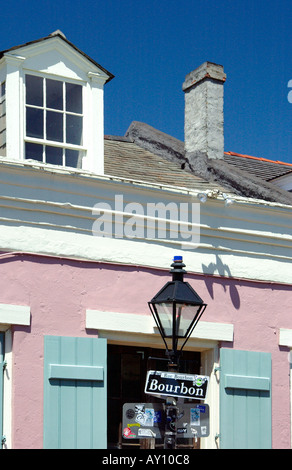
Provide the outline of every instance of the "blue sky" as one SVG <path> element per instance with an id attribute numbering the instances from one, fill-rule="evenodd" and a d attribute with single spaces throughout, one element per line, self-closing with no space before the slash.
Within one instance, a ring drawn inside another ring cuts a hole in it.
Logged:
<path id="1" fill-rule="evenodd" d="M 1 4 L 0 51 L 45 36 L 59 28 L 69 40 L 113 74 L 115 78 L 105 86 L 105 134 L 123 135 L 133 120 L 145 122 L 179 139 L 184 139 L 184 97 L 182 85 L 186 75 L 204 62 L 209 61 L 223 65 L 227 78 L 224 88 L 225 150 L 292 163 L 292 104 L 288 100 L 288 83 L 292 78 L 292 2 L 285 0 L 277 1 L 263 0 L 212 0 L 183 2 L 176 0 L 48 0 L 29 0 L 9 0 Z"/>

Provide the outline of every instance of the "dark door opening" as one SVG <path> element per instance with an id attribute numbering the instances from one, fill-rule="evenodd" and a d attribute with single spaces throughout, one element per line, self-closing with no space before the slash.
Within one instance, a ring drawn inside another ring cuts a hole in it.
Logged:
<path id="1" fill-rule="evenodd" d="M 125 403 L 148 403 L 161 402 L 161 399 L 144 393 L 147 370 L 154 370 L 167 371 L 167 362 L 164 350 L 158 349 L 139 347 L 114 345 L 108 345 L 108 397 L 107 401 L 108 429 L 108 448 L 113 448 L 142 447 L 147 446 L 149 440 L 134 440 L 128 441 L 122 437 L 121 427 L 122 423 L 122 408 Z M 185 351 L 180 363 L 180 371 L 192 374 L 200 374 L 200 353 Z M 177 439 L 178 446 L 183 447 L 187 446 L 192 448 L 197 447 L 192 439 Z M 155 447 L 163 447 L 163 440 L 155 440 Z"/>

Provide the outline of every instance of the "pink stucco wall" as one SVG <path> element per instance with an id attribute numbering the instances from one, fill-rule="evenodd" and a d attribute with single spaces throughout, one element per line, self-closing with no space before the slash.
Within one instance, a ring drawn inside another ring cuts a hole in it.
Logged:
<path id="1" fill-rule="evenodd" d="M 31 309 L 31 327 L 14 327 L 13 335 L 13 448 L 42 448 L 43 442 L 43 335 L 81 336 L 96 335 L 96 331 L 85 331 L 85 317 L 86 309 L 93 309 L 149 315 L 147 302 L 170 278 L 168 272 L 136 267 L 62 260 L 35 256 L 8 256 L 0 260 L 0 274 L 1 282 L 0 303 L 29 305 Z M 199 275 L 188 275 L 187 279 L 208 305 L 203 320 L 234 324 L 234 343 L 224 346 L 257 351 L 272 351 L 273 383 L 272 395 L 273 401 L 273 448 L 290 448 L 290 407 L 289 384 L 289 364 L 288 349 L 278 347 L 279 328 L 291 328 L 290 310 L 292 302 L 291 288 L 283 285 Z"/>

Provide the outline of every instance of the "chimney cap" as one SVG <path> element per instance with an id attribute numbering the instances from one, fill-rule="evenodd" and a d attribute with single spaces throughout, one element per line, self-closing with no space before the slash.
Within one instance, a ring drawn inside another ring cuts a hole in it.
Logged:
<path id="1" fill-rule="evenodd" d="M 182 87 L 183 91 L 187 91 L 187 89 L 206 79 L 211 79 L 223 82 L 225 82 L 226 78 L 226 74 L 224 73 L 223 66 L 221 65 L 206 61 L 203 64 L 193 71 L 186 75 L 185 80 Z"/>

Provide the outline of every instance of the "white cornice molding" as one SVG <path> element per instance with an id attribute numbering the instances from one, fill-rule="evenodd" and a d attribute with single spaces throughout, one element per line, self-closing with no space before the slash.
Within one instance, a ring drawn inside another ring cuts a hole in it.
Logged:
<path id="1" fill-rule="evenodd" d="M 167 270 L 174 250 L 187 258 L 188 271 L 208 275 L 285 283 L 292 283 L 292 273 L 290 268 L 292 259 L 291 206 L 260 205 L 237 202 L 227 209 L 221 199 L 211 199 L 201 205 L 199 226 L 200 234 L 199 242 L 187 243 L 192 240 L 176 238 L 154 239 L 147 238 L 147 221 L 151 219 L 151 214 L 146 211 L 148 202 L 161 202 L 167 204 L 170 200 L 179 205 L 182 201 L 191 204 L 197 202 L 196 192 L 189 193 L 183 189 L 132 181 L 84 171 L 38 164 L 37 162 L 6 162 L 4 156 L 1 161 L 0 183 L 2 190 L 0 198 L 1 214 L 0 249 L 5 251 L 32 252 L 37 254 L 120 264 L 144 266 Z M 93 236 L 93 225 L 97 217 L 94 207 L 99 202 L 106 202 L 109 208 L 108 212 L 113 221 L 118 216 L 136 217 L 142 225 L 143 233 L 135 238 L 129 240 L 123 232 L 124 239 L 115 238 L 114 230 L 111 238 Z M 134 201 L 143 207 L 143 216 L 128 211 L 127 204 Z M 114 205 L 117 194 L 123 197 L 122 209 Z"/>
<path id="2" fill-rule="evenodd" d="M 47 173 L 61 175 L 86 177 L 95 184 L 95 180 L 104 180 L 131 185 L 131 187 L 143 188 L 148 190 L 163 191 L 180 195 L 188 195 L 197 198 L 202 192 L 201 188 L 197 190 L 186 187 L 175 186 L 123 177 L 116 175 L 100 174 L 87 170 L 47 164 L 34 160 L 20 160 L 17 158 L 14 159 L 0 156 L 0 163 L 7 172 L 14 172 L 18 166 L 20 171 L 30 171 L 42 175 L 43 171 Z M 286 210 L 290 212 L 292 209 L 292 205 L 287 205 L 280 203 L 251 198 L 247 198 L 239 196 L 230 195 L 235 203 L 239 204 L 237 208 L 253 211 L 259 210 L 261 211 L 270 209 L 284 211 Z M 210 207 L 224 203 L 224 199 L 220 196 L 213 198 L 209 198 L 207 203 L 203 206 Z M 196 198 L 193 202 L 197 202 Z"/>
<path id="3" fill-rule="evenodd" d="M 0 236 L 0 246 L 4 256 L 11 256 L 9 252 L 25 253 L 36 255 L 58 257 L 88 262 L 102 262 L 119 265 L 138 266 L 156 269 L 169 269 L 169 265 L 174 253 L 183 256 L 187 263 L 189 273 L 200 273 L 204 275 L 220 276 L 222 278 L 236 278 L 254 281 L 269 282 L 292 284 L 291 262 L 288 258 L 284 259 L 274 257 L 247 255 L 243 252 L 223 251 L 218 247 L 214 248 L 210 245 L 208 249 L 204 246 L 191 250 L 182 250 L 179 244 L 171 245 L 155 240 L 147 242 L 141 240 L 119 239 L 93 236 L 89 229 L 87 230 L 70 226 L 59 226 L 55 224 L 39 223 L 37 227 L 31 227 L 31 221 L 28 225 L 22 221 L 18 221 L 18 226 L 12 225 L 16 221 L 6 219 L 1 227 Z"/>
<path id="4" fill-rule="evenodd" d="M 6 63 L 10 65 L 19 66 L 25 61 L 25 57 L 17 55 L 10 53 L 5 53 L 4 56 Z"/>
<path id="5" fill-rule="evenodd" d="M 108 76 L 104 74 L 100 73 L 98 73 L 88 72 L 87 75 L 90 80 L 94 83 L 98 84 L 99 85 L 104 85 L 104 84 L 108 78 Z"/>

